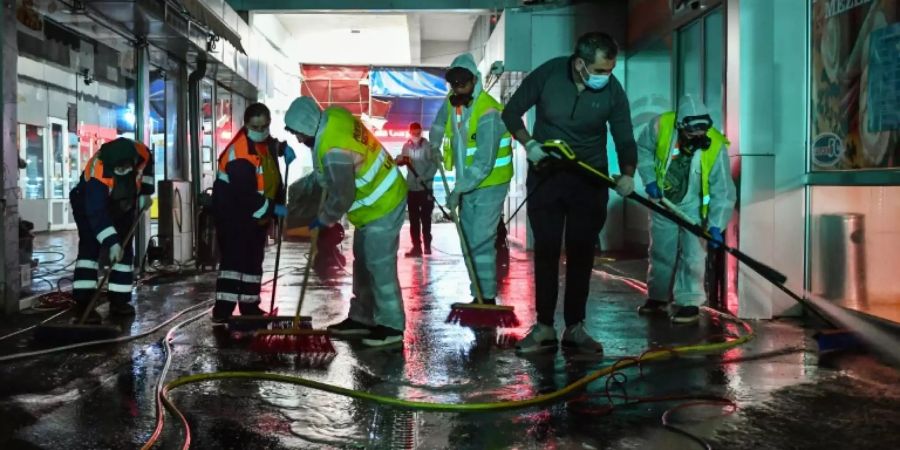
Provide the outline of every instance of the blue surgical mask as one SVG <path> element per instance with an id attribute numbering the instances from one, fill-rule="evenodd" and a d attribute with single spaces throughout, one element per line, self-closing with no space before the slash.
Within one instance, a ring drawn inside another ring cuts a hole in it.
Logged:
<path id="1" fill-rule="evenodd" d="M 593 90 L 599 90 L 605 87 L 608 83 L 610 78 L 610 74 L 589 74 L 584 66 L 581 71 L 579 71 L 582 77 L 584 84 L 589 88 Z"/>
<path id="2" fill-rule="evenodd" d="M 260 143 L 265 141 L 269 136 L 269 130 L 267 129 L 264 131 L 256 131 L 248 129 L 247 131 L 247 135 L 250 140 L 254 142 Z"/>
<path id="3" fill-rule="evenodd" d="M 607 74 L 601 75 L 591 74 L 585 81 L 585 85 L 589 88 L 594 90 L 598 90 L 604 88 L 608 83 L 611 75 Z"/>

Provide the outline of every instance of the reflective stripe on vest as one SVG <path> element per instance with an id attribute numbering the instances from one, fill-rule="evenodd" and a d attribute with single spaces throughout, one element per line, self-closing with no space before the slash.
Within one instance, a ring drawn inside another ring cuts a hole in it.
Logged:
<path id="1" fill-rule="evenodd" d="M 227 164 L 233 161 L 240 159 L 248 161 L 255 168 L 257 183 L 257 193 L 264 195 L 265 186 L 264 177 L 264 170 L 261 159 L 259 155 L 260 150 L 268 151 L 265 143 L 254 143 L 254 153 L 250 153 L 249 141 L 244 131 L 241 131 L 228 145 L 223 153 L 219 156 L 217 178 L 229 184 L 230 179 L 226 172 Z"/>
<path id="2" fill-rule="evenodd" d="M 479 188 L 493 186 L 507 183 L 513 178 L 512 155 L 512 139 L 510 133 L 505 132 L 500 139 L 497 155 L 491 173 L 480 183 Z M 487 93 L 482 92 L 475 101 L 466 132 L 468 133 L 465 163 L 467 166 L 471 165 L 478 149 L 476 135 L 479 119 L 491 109 L 502 112 L 502 105 Z M 453 126 L 450 114 L 445 129 L 445 134 L 443 142 L 444 148 L 444 161 L 445 169 L 453 170 L 452 148 L 453 138 L 457 130 Z M 457 113 L 457 123 L 458 125 L 461 115 Z M 447 108 L 453 108 L 447 100 Z"/>
<path id="3" fill-rule="evenodd" d="M 668 112 L 661 115 L 658 122 L 656 157 L 656 176 L 658 185 L 665 190 L 665 180 L 668 167 L 673 158 L 680 155 L 679 149 L 675 147 L 677 136 L 675 130 L 676 112 Z M 729 145 L 727 138 L 715 128 L 710 128 L 707 133 L 711 143 L 710 147 L 701 151 L 701 216 L 704 220 L 708 215 L 709 205 L 711 200 L 709 180 L 711 172 L 721 150 L 725 146 Z"/>
<path id="4" fill-rule="evenodd" d="M 355 199 L 348 212 L 348 218 L 354 226 L 361 227 L 386 215 L 399 205 L 406 197 L 407 186 L 393 160 L 380 143 L 361 121 L 353 116 L 345 109 L 338 107 L 331 107 L 324 110 L 325 118 L 324 128 L 316 140 L 316 155 L 319 173 L 323 172 L 323 162 L 326 154 L 333 148 L 353 152 L 362 156 L 364 160 L 355 175 Z"/>

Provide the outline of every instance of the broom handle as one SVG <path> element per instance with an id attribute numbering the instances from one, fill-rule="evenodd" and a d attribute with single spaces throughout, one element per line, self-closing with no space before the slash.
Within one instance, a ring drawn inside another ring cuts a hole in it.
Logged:
<path id="1" fill-rule="evenodd" d="M 114 259 L 110 261 L 110 268 L 106 272 L 100 281 L 87 307 L 83 313 L 78 323 L 80 324 L 84 324 L 89 314 L 94 308 L 101 293 L 101 289 L 108 281 L 115 265 L 123 258 L 125 250 L 125 245 L 129 244 L 135 233 L 142 217 L 149 207 L 149 202 L 148 205 L 141 209 L 132 224 L 124 240 L 124 244 L 121 251 Z"/>
<path id="2" fill-rule="evenodd" d="M 276 258 L 273 277 L 269 314 L 274 315 L 276 296 L 278 281 L 281 251 L 284 227 L 284 218 L 278 218 L 276 225 Z M 287 203 L 287 186 L 289 170 L 289 164 L 286 164 L 283 186 L 285 194 L 285 203 Z"/>
<path id="3" fill-rule="evenodd" d="M 311 247 L 308 256 L 308 260 L 304 270 L 300 293 L 293 322 L 293 328 L 296 329 L 300 328 L 301 311 L 306 292 L 311 269 L 317 253 L 317 245 L 319 229 L 317 228 L 310 231 L 310 237 Z M 317 217 L 323 208 L 327 197 L 327 192 L 323 191 L 317 212 Z"/>
<path id="4" fill-rule="evenodd" d="M 435 203 L 445 218 L 452 220 L 451 216 L 448 213 L 439 202 L 435 202 Z M 432 198 L 434 201 L 434 196 L 432 190 L 421 181 L 419 183 L 426 191 Z M 419 175 L 413 167 L 411 162 L 408 166 L 408 171 L 409 169 L 414 176 L 419 180 Z"/>
<path id="5" fill-rule="evenodd" d="M 461 242 L 465 264 L 476 293 L 476 299 L 478 304 L 483 304 L 483 296 L 479 280 L 472 263 L 469 246 L 461 226 L 456 212 L 451 209 L 450 216 L 454 224 Z M 450 191 L 443 166 L 439 163 L 438 165 L 445 190 L 449 196 Z"/>

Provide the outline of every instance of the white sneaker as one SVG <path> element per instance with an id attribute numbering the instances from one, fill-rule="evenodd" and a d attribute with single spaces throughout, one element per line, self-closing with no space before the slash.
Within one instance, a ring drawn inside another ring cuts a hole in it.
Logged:
<path id="1" fill-rule="evenodd" d="M 603 347 L 601 343 L 597 341 L 588 334 L 582 321 L 579 324 L 566 328 L 563 334 L 562 341 L 563 348 L 578 350 L 576 351 L 587 354 L 603 355 Z"/>
<path id="2" fill-rule="evenodd" d="M 552 350 L 556 350 L 558 343 L 555 329 L 537 322 L 529 331 L 526 337 L 516 344 L 516 353 L 521 354 L 526 354 Z"/>

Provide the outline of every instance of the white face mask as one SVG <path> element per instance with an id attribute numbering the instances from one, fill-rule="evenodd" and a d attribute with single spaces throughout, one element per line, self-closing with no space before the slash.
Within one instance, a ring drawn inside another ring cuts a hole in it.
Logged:
<path id="1" fill-rule="evenodd" d="M 412 142 L 418 145 L 421 142 L 422 138 L 421 136 L 415 136 L 411 137 L 411 139 Z"/>
<path id="2" fill-rule="evenodd" d="M 133 171 L 133 167 L 117 167 L 113 170 L 115 175 L 120 176 L 124 176 L 129 174 Z"/>
<path id="3" fill-rule="evenodd" d="M 247 135 L 250 140 L 254 142 L 264 142 L 269 136 L 269 129 L 267 128 L 263 131 L 256 131 L 248 129 L 247 131 Z"/>

